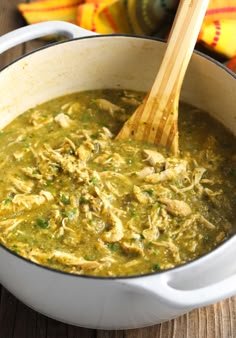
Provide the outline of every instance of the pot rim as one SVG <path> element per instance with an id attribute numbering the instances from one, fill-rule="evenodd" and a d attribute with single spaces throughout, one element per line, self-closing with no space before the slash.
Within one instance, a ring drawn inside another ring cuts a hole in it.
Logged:
<path id="1" fill-rule="evenodd" d="M 163 39 L 155 37 L 138 35 L 126 34 L 106 34 L 102 35 L 94 35 L 78 37 L 60 41 L 57 41 L 44 46 L 42 46 L 24 54 L 12 61 L 8 64 L 2 68 L 0 69 L 0 73 L 4 70 L 9 67 L 13 64 L 19 61 L 24 58 L 29 56 L 42 50 L 66 43 L 67 43 L 79 40 L 91 39 L 112 38 L 130 38 L 139 39 L 150 40 L 158 42 L 165 44 L 167 43 L 167 41 Z M 195 49 L 194 48 L 193 54 L 195 54 L 215 64 L 221 68 L 234 78 L 236 79 L 236 74 L 222 63 L 210 56 L 202 52 Z"/>
<path id="2" fill-rule="evenodd" d="M 34 266 L 47 270 L 51 272 L 65 275 L 70 277 L 83 278 L 87 278 L 97 280 L 123 280 L 141 278 L 157 275 L 162 275 L 167 273 L 171 271 L 180 271 L 184 269 L 190 265 L 194 265 L 200 263 L 206 259 L 210 255 L 212 255 L 221 249 L 227 243 L 236 240 L 236 233 L 230 236 L 227 240 L 221 243 L 215 248 L 209 252 L 199 257 L 178 266 L 164 270 L 156 272 L 151 272 L 143 274 L 134 275 L 128 276 L 100 276 L 81 274 L 72 273 L 53 268 L 36 263 L 31 260 L 24 257 L 11 250 L 5 246 L 0 242 L 0 249 L 2 249 L 19 259 Z M 164 40 L 159 38 L 139 35 L 123 34 L 107 34 L 105 35 L 94 35 L 79 37 L 74 38 L 56 42 L 40 47 L 25 54 L 19 57 L 11 62 L 7 65 L 0 69 L 0 73 L 9 67 L 22 59 L 40 51 L 49 48 L 66 43 L 72 42 L 76 40 L 92 39 L 111 38 L 132 38 L 137 39 L 150 40 L 158 42 L 165 44 L 167 42 Z M 194 49 L 193 53 L 215 64 L 221 68 L 225 71 L 235 79 L 236 79 L 236 74 L 220 62 L 216 60 L 210 56 L 199 51 Z"/>

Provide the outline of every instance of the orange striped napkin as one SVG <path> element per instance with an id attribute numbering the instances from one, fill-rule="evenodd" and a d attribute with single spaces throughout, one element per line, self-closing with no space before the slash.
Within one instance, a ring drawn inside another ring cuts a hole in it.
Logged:
<path id="1" fill-rule="evenodd" d="M 29 24 L 43 21 L 56 20 L 61 20 L 75 23 L 89 30 L 103 34 L 116 33 L 154 35 L 158 37 L 165 38 L 168 34 L 170 28 L 178 5 L 179 0 L 37 0 L 30 3 L 19 4 L 18 7 L 24 17 Z M 231 60 L 228 64 L 230 68 L 236 71 L 236 0 L 211 0 L 205 17 L 199 37 L 199 42 L 208 48 L 222 55 Z"/>
<path id="2" fill-rule="evenodd" d="M 29 3 L 23 3 L 18 5 L 18 8 L 26 20 L 29 24 L 41 22 L 45 21 L 58 20 L 66 21 L 72 23 L 77 24 L 77 17 L 78 7 L 84 0 L 39 0 L 41 1 L 36 1 Z"/>

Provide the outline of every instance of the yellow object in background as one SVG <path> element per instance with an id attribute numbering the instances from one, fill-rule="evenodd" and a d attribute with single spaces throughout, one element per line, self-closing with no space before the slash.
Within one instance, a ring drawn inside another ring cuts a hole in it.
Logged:
<path id="1" fill-rule="evenodd" d="M 84 28 L 98 33 L 105 34 L 117 33 L 147 35 L 154 35 L 161 38 L 166 38 L 171 27 L 178 4 L 179 0 L 38 0 L 31 3 L 17 5 L 28 24 L 39 22 L 53 20 L 59 20 L 66 21 L 77 24 Z M 199 37 L 199 42 L 208 48 L 230 59 L 236 57 L 236 0 L 211 0 L 208 7 Z"/>
<path id="2" fill-rule="evenodd" d="M 127 14 L 127 8 L 124 1 L 114 0 L 93 1 L 89 0 L 91 1 L 86 1 L 78 7 L 78 14 L 77 21 L 78 25 L 86 29 L 103 34 L 120 33 L 125 33 L 129 34 L 133 32 L 129 24 Z"/>
<path id="3" fill-rule="evenodd" d="M 56 20 L 60 20 L 70 22 L 76 24 L 77 22 L 77 17 L 78 7 L 84 0 L 43 0 L 41 1 L 35 1 L 31 3 L 23 3 L 18 5 L 18 8 L 24 17 L 27 23 L 31 24 L 46 21 Z"/>
<path id="4" fill-rule="evenodd" d="M 199 39 L 205 43 L 209 48 L 230 58 L 236 55 L 236 20 L 217 20 L 203 25 Z"/>

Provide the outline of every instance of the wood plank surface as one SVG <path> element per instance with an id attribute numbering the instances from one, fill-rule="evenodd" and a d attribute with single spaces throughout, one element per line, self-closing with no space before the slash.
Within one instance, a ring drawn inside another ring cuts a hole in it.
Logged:
<path id="1" fill-rule="evenodd" d="M 76 327 L 70 325 L 64 324 L 46 317 L 32 310 L 20 302 L 4 288 L 0 286 L 0 338 L 236 338 L 236 296 L 208 307 L 195 310 L 174 320 L 147 328 L 132 330 L 112 331 L 94 330 Z M 0 35 L 1 35 L 26 24 L 17 10 L 17 4 L 20 2 L 30 2 L 22 0 L 20 1 L 14 0 L 0 0 Z M 45 43 L 41 41 L 35 41 L 14 48 L 0 56 L 0 69 L 26 52 L 39 47 Z"/>

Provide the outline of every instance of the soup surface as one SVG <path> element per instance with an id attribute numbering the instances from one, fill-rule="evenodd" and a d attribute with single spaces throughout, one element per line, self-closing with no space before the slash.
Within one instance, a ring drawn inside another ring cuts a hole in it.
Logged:
<path id="1" fill-rule="evenodd" d="M 184 104 L 180 105 L 180 154 L 175 158 L 164 149 L 148 144 L 127 140 L 118 141 L 114 138 L 124 122 L 144 97 L 143 93 L 119 90 L 100 90 L 73 94 L 53 100 L 30 110 L 17 118 L 0 132 L 0 166 L 2 174 L 0 180 L 0 242 L 15 252 L 37 263 L 72 273 L 102 276 L 113 276 L 136 275 L 168 269 L 194 259 L 208 252 L 227 239 L 233 231 L 233 223 L 236 217 L 236 152 L 236 142 L 234 137 L 208 115 Z"/>

